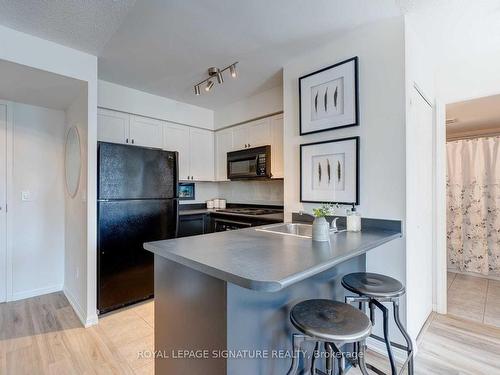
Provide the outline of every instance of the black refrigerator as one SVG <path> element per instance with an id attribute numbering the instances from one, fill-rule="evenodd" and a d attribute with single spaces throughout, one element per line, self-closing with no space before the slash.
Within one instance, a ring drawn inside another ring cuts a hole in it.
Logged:
<path id="1" fill-rule="evenodd" d="M 154 291 L 154 275 L 153 254 L 143 248 L 145 242 L 175 238 L 178 230 L 178 153 L 148 148 L 102 142 L 98 142 L 98 242 L 97 307 L 100 314 L 153 297 Z"/>

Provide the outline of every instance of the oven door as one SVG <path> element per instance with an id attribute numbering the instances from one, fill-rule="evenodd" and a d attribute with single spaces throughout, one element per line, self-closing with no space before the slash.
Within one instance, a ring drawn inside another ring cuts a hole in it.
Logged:
<path id="1" fill-rule="evenodd" d="M 220 232 L 234 230 L 251 227 L 252 225 L 249 223 L 241 222 L 232 220 L 224 219 L 215 219 L 214 222 L 214 231 L 216 232 Z"/>

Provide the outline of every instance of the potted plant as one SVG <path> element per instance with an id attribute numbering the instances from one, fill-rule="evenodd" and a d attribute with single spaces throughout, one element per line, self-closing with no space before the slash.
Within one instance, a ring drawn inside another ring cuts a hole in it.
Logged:
<path id="1" fill-rule="evenodd" d="M 327 220 L 326 221 L 326 216 L 330 216 L 334 214 L 334 206 L 331 204 L 324 203 L 321 207 L 313 209 L 313 213 L 315 217 L 312 226 L 312 241 L 330 241 L 330 226 Z"/>

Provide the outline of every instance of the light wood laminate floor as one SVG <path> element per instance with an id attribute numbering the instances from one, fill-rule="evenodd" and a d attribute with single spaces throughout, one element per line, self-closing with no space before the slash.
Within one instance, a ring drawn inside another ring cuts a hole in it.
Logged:
<path id="1" fill-rule="evenodd" d="M 500 281 L 456 273 L 448 272 L 448 314 L 480 323 L 491 325 L 500 328 Z"/>
<path id="2" fill-rule="evenodd" d="M 154 325 L 153 302 L 147 302 L 101 318 L 98 326 L 84 329 L 62 293 L 55 293 L 47 295 L 15 302 L 0 304 L 0 374 L 12 375 L 79 374 L 143 374 L 154 375 L 153 360 L 140 358 L 139 352 L 153 350 L 153 331 Z M 434 314 L 431 318 L 421 337 L 415 368 L 417 375 L 443 374 L 456 375 L 489 375 L 500 374 L 500 329 L 495 328 L 453 317 Z M 369 352 L 368 361 L 387 371 L 386 362 L 381 356 Z M 359 369 L 352 369 L 348 374 L 359 374 Z"/>

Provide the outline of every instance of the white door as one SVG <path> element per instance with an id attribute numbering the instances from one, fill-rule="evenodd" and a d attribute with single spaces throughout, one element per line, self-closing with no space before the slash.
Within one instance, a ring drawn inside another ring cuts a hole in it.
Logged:
<path id="1" fill-rule="evenodd" d="M 190 180 L 190 176 L 191 176 L 189 167 L 190 161 L 190 136 L 189 127 L 170 123 L 165 123 L 163 131 L 163 149 L 169 151 L 177 151 L 179 154 L 179 180 Z"/>
<path id="2" fill-rule="evenodd" d="M 7 245 L 6 232 L 6 204 L 7 196 L 6 198 L 7 160 L 7 105 L 0 103 L 0 303 L 6 301 L 6 249 Z"/>
<path id="3" fill-rule="evenodd" d="M 131 116 L 130 125 L 130 131 L 129 135 L 131 144 L 141 146 L 147 147 L 162 148 L 162 128 L 163 124 L 162 121 L 147 118 L 139 116 Z"/>
<path id="4" fill-rule="evenodd" d="M 192 179 L 200 181 L 214 181 L 214 134 L 212 131 L 200 129 L 191 128 L 190 133 L 190 172 L 192 176 Z"/>
<path id="5" fill-rule="evenodd" d="M 98 140 L 100 141 L 116 143 L 129 143 L 130 114 L 129 114 L 102 109 L 98 109 L 98 114 L 97 118 L 98 122 Z"/>
<path id="6" fill-rule="evenodd" d="M 407 196 L 406 211 L 407 218 L 406 227 L 406 234 L 407 314 L 408 330 L 412 337 L 416 338 L 432 310 L 433 300 L 433 184 L 434 177 L 433 172 L 433 132 L 434 127 L 433 114 L 433 109 L 414 87 L 410 97 L 410 108 L 408 121 L 406 129 L 406 192 Z"/>
<path id="7" fill-rule="evenodd" d="M 272 158 L 271 166 L 272 178 L 283 178 L 284 174 L 283 141 L 283 114 L 271 118 L 270 128 L 271 134 L 271 160 Z"/>
<path id="8" fill-rule="evenodd" d="M 233 150 L 233 133 L 232 129 L 225 129 L 215 133 L 215 145 L 216 149 L 215 153 L 216 165 L 216 181 L 227 181 L 227 153 Z"/>

